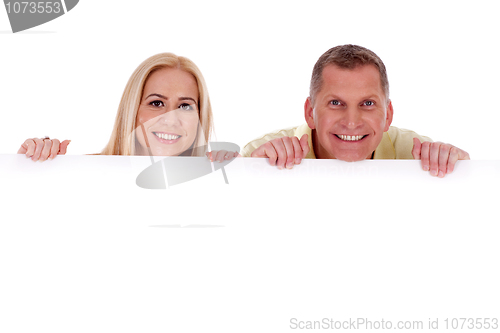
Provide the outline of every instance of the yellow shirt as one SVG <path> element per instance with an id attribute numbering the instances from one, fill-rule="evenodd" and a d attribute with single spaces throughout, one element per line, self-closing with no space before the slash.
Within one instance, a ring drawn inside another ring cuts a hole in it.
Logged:
<path id="1" fill-rule="evenodd" d="M 432 141 L 429 137 L 421 136 L 411 130 L 401 129 L 391 126 L 387 132 L 384 132 L 382 139 L 375 151 L 373 159 L 413 159 L 412 153 L 413 145 L 413 138 L 416 137 L 422 142 L 427 141 Z M 314 159 L 316 158 L 312 144 L 312 139 L 311 130 L 307 124 L 307 123 L 300 126 L 280 130 L 267 134 L 256 139 L 245 145 L 241 152 L 242 157 L 250 157 L 252 152 L 261 145 L 276 138 L 287 136 L 295 136 L 300 139 L 304 134 L 308 134 L 308 139 L 310 150 L 305 158 Z"/>

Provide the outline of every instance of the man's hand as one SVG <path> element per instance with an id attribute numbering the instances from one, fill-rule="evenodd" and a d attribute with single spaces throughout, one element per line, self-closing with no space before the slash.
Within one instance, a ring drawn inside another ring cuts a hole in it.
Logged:
<path id="1" fill-rule="evenodd" d="M 274 139 L 260 146 L 252 152 L 251 157 L 268 157 L 271 165 L 273 166 L 277 165 L 278 169 L 282 169 L 285 167 L 288 169 L 292 169 L 295 164 L 300 164 L 302 159 L 309 153 L 310 149 L 308 143 L 308 135 L 304 134 L 300 140 L 296 137 L 283 137 Z"/>
<path id="2" fill-rule="evenodd" d="M 468 153 L 452 145 L 439 142 L 428 142 L 428 141 L 421 143 L 418 138 L 413 138 L 413 144 L 412 154 L 414 159 L 421 160 L 423 171 L 429 171 L 432 176 L 444 177 L 447 173 L 451 173 L 453 170 L 457 160 L 469 160 L 470 158 Z"/>

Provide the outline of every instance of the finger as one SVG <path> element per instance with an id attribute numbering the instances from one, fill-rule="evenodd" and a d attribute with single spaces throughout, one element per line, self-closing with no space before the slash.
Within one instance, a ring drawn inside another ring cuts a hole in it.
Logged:
<path id="1" fill-rule="evenodd" d="M 43 142 L 43 146 L 39 159 L 40 163 L 41 162 L 45 161 L 50 156 L 51 150 L 53 143 L 53 141 L 49 139 L 44 139 Z"/>
<path id="2" fill-rule="evenodd" d="M 453 172 L 454 168 L 455 165 L 460 156 L 460 149 L 456 148 L 457 147 L 453 147 L 450 149 L 448 162 L 447 167 L 447 173 L 449 173 Z"/>
<path id="3" fill-rule="evenodd" d="M 450 155 L 450 151 L 453 146 L 447 144 L 443 144 L 439 146 L 438 167 L 438 174 L 437 176 L 441 178 L 445 176 L 447 172 L 447 169 Z"/>
<path id="4" fill-rule="evenodd" d="M 59 152 L 60 146 L 60 141 L 57 139 L 53 139 L 52 142 L 52 146 L 51 146 L 49 154 L 48 159 L 52 159 L 56 157 Z"/>
<path id="5" fill-rule="evenodd" d="M 468 153 L 460 149 L 455 147 L 458 151 L 458 159 L 461 160 L 470 160 L 470 157 Z"/>
<path id="6" fill-rule="evenodd" d="M 412 154 L 414 159 L 416 160 L 420 160 L 421 152 L 421 147 L 422 145 L 419 139 L 415 137 L 414 139 L 413 137 L 413 145 Z"/>
<path id="7" fill-rule="evenodd" d="M 277 156 L 276 165 L 278 169 L 282 169 L 285 167 L 287 156 L 287 151 L 285 145 L 285 144 L 282 139 L 283 138 L 278 138 L 271 141 L 270 142 L 272 145 L 275 151 Z"/>
<path id="8" fill-rule="evenodd" d="M 66 154 L 68 144 L 69 145 L 71 141 L 72 140 L 63 140 L 65 141 L 61 142 L 59 149 L 58 155 L 62 155 Z"/>
<path id="9" fill-rule="evenodd" d="M 225 155 L 225 159 L 228 160 L 233 158 L 237 156 L 239 154 L 236 152 L 228 151 Z"/>
<path id="10" fill-rule="evenodd" d="M 224 160 L 225 156 L 225 154 L 228 152 L 225 150 L 221 150 L 217 152 L 215 160 L 219 162 L 222 162 Z"/>
<path id="11" fill-rule="evenodd" d="M 309 152 L 310 150 L 310 149 L 308 141 L 308 134 L 304 134 L 299 141 L 303 152 L 303 158 L 305 158 Z"/>
<path id="12" fill-rule="evenodd" d="M 21 146 L 17 153 L 20 154 L 25 154 L 27 158 L 28 157 L 31 157 L 34 151 L 34 149 L 35 145 L 33 140 L 31 139 L 27 139 Z M 31 145 L 31 150 L 30 148 Z"/>
<path id="13" fill-rule="evenodd" d="M 34 138 L 33 140 L 35 144 L 34 152 L 33 153 L 31 157 L 33 161 L 38 161 L 42 152 L 44 146 L 44 142 L 43 140 L 38 138 Z"/>
<path id="14" fill-rule="evenodd" d="M 27 157 L 32 157 L 35 153 L 37 145 L 35 141 L 35 139 L 29 139 L 28 142 L 28 148 L 26 154 Z"/>
<path id="15" fill-rule="evenodd" d="M 18 154 L 25 154 L 27 150 L 27 144 L 26 146 L 24 142 L 20 147 L 17 153 Z"/>
<path id="16" fill-rule="evenodd" d="M 429 168 L 430 174 L 433 176 L 437 176 L 438 174 L 439 160 L 439 155 L 441 143 L 438 142 L 434 142 L 430 144 L 429 157 Z"/>
<path id="17" fill-rule="evenodd" d="M 214 162 L 218 161 L 217 160 L 217 155 L 219 151 L 215 150 L 214 149 L 211 153 L 211 157 L 212 157 L 211 161 Z"/>
<path id="18" fill-rule="evenodd" d="M 222 158 L 223 162 L 224 160 L 228 160 L 234 157 L 234 153 L 231 151 L 224 151 L 224 155 L 223 153 Z"/>
<path id="19" fill-rule="evenodd" d="M 216 161 L 221 162 L 224 158 L 226 151 L 224 150 L 217 151 L 215 150 L 213 151 L 205 153 L 210 160 L 212 162 Z"/>
<path id="20" fill-rule="evenodd" d="M 429 150 L 430 142 L 426 142 L 428 141 L 421 143 L 420 152 L 420 156 L 422 167 L 424 171 L 429 171 Z"/>
<path id="21" fill-rule="evenodd" d="M 208 157 L 211 162 L 213 162 L 212 157 L 212 152 L 206 152 L 206 156 Z"/>
<path id="22" fill-rule="evenodd" d="M 282 140 L 286 150 L 286 156 L 284 156 L 284 166 L 288 169 L 292 169 L 294 165 L 294 157 L 295 155 L 294 148 L 291 137 L 283 137 Z"/>
<path id="23" fill-rule="evenodd" d="M 268 142 L 258 147 L 257 149 L 252 152 L 251 157 L 266 157 L 269 159 L 269 163 L 273 166 L 276 165 L 277 155 L 275 148 L 271 142 Z"/>
<path id="24" fill-rule="evenodd" d="M 296 137 L 294 137 L 291 139 L 294 152 L 294 164 L 300 164 L 303 157 L 303 152 L 299 139 Z"/>

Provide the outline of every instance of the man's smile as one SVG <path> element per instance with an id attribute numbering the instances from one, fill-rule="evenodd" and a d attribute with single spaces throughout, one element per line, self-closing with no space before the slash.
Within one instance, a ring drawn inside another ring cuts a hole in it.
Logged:
<path id="1" fill-rule="evenodd" d="M 351 141 L 356 142 L 361 140 L 368 136 L 369 135 L 348 135 L 338 134 L 334 134 L 336 137 L 343 141 Z"/>

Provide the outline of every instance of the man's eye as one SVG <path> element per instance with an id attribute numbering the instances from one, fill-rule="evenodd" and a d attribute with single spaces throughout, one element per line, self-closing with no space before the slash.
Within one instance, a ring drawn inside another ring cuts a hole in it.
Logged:
<path id="1" fill-rule="evenodd" d="M 161 107 L 165 105 L 164 104 L 162 101 L 156 100 L 151 102 L 150 101 L 150 105 L 157 107 Z"/>
<path id="2" fill-rule="evenodd" d="M 337 106 L 341 105 L 340 101 L 336 100 L 334 100 L 330 101 L 330 104 L 333 105 Z"/>
<path id="3" fill-rule="evenodd" d="M 373 106 L 374 104 L 374 102 L 372 101 L 365 101 L 363 104 L 366 106 Z"/>
<path id="4" fill-rule="evenodd" d="M 187 103 L 182 103 L 184 104 L 179 105 L 179 108 L 185 111 L 189 111 L 194 109 L 193 106 Z"/>

